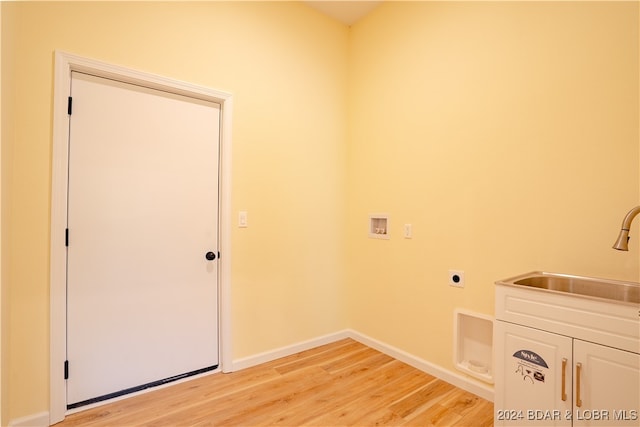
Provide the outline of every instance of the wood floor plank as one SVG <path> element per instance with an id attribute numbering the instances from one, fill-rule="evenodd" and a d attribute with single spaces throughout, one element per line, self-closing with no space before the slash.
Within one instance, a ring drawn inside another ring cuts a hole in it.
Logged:
<path id="1" fill-rule="evenodd" d="M 463 417 L 458 421 L 451 426 L 463 427 L 472 425 L 479 427 L 493 427 L 493 404 L 483 399 L 478 401 L 472 406 L 468 406 L 468 409 Z"/>
<path id="2" fill-rule="evenodd" d="M 285 413 L 293 407 L 298 407 L 297 403 L 305 403 L 326 386 L 329 374 L 325 371 L 318 367 L 309 367 L 297 372 L 300 376 L 289 374 L 292 383 L 284 383 L 282 387 L 261 387 L 254 389 L 252 395 L 253 399 L 248 401 L 238 400 L 239 407 L 229 407 L 229 414 L 215 419 L 217 425 L 266 425 L 274 413 Z"/>
<path id="3" fill-rule="evenodd" d="M 219 426 L 389 426 L 491 426 L 493 422 L 493 403 L 451 385 L 351 339 L 345 339 L 256 366 L 228 374 L 216 373 L 70 415 L 56 427 L 118 427 L 141 426 L 153 427 L 176 426 L 194 427 Z"/>
<path id="4" fill-rule="evenodd" d="M 277 372 L 283 375 L 292 371 L 310 366 L 314 366 L 320 363 L 330 363 L 333 361 L 338 361 L 355 352 L 365 351 L 360 343 L 354 341 L 332 351 L 324 352 L 298 359 L 289 363 L 279 365 L 275 368 Z"/>
<path id="5" fill-rule="evenodd" d="M 400 422 L 402 418 L 398 413 L 390 410 L 390 405 L 401 397 L 419 390 L 426 382 L 435 380 L 432 376 L 416 370 L 401 362 L 393 361 L 398 364 L 393 377 L 384 382 L 380 382 L 369 389 L 362 390 L 358 397 L 347 404 L 341 406 L 339 410 L 328 414 L 323 418 L 327 421 L 332 420 L 331 425 L 340 425 L 344 426 L 355 425 L 393 425 Z"/>
<path id="6" fill-rule="evenodd" d="M 222 425 L 233 425 L 230 423 L 224 424 L 224 420 L 238 416 L 248 418 L 260 413 L 262 407 L 270 404 L 273 399 L 289 395 L 296 387 L 312 385 L 317 381 L 322 381 L 321 377 L 327 377 L 326 372 L 316 366 L 298 370 L 276 380 L 263 383 L 219 397 L 215 397 L 191 406 L 168 416 L 164 416 L 149 425 L 160 427 L 178 425 L 188 419 L 188 425 L 196 425 L 207 420 Z"/>
<path id="7" fill-rule="evenodd" d="M 354 351 L 339 358 L 334 359 L 321 365 L 323 369 L 330 373 L 335 373 L 340 371 L 360 362 L 363 362 L 372 357 L 380 356 L 380 353 L 373 349 L 364 347 L 358 351 Z M 383 363 L 382 359 L 377 363 Z"/>
<path id="8" fill-rule="evenodd" d="M 482 405 L 485 400 L 467 391 L 456 388 L 450 393 L 449 393 L 442 398 L 440 402 L 441 405 L 456 413 L 463 417 L 473 413 L 479 405 Z"/>
<path id="9" fill-rule="evenodd" d="M 387 371 L 395 369 L 396 361 L 391 358 L 381 358 L 380 354 L 367 360 L 356 364 L 348 368 L 343 369 L 332 375 L 332 379 L 310 400 L 302 403 L 304 407 L 281 414 L 269 424 L 276 425 L 319 425 L 318 419 L 331 412 L 346 405 L 361 389 L 372 383 L 374 377 L 379 375 L 383 378 Z"/>
<path id="10" fill-rule="evenodd" d="M 427 409 L 438 401 L 445 394 L 454 389 L 454 386 L 448 383 L 434 379 L 415 392 L 407 396 L 391 405 L 390 409 L 405 419 L 411 419 L 413 414 L 416 414 Z"/>
<path id="11" fill-rule="evenodd" d="M 363 390 L 351 401 L 326 414 L 321 418 L 314 420 L 320 424 L 333 425 L 347 426 L 352 425 L 368 425 L 376 408 L 385 408 L 383 415 L 373 415 L 377 417 L 386 418 L 389 405 L 402 397 L 419 389 L 427 382 L 434 380 L 432 376 L 419 371 L 399 361 L 394 361 L 395 366 L 392 375 L 387 377 L 384 381 L 378 381 L 367 390 Z"/>
<path id="12" fill-rule="evenodd" d="M 324 345 L 316 347 L 297 353 L 267 362 L 254 368 L 274 368 L 310 358 L 324 353 L 330 357 L 334 356 L 334 352 L 343 352 L 345 347 L 352 348 L 359 348 L 359 343 L 352 339 L 348 338 L 341 340 Z"/>
<path id="13" fill-rule="evenodd" d="M 451 409 L 439 404 L 435 404 L 430 407 L 413 418 L 405 422 L 404 426 L 423 426 L 427 427 L 438 426 L 451 426 L 458 422 L 463 417 Z"/>

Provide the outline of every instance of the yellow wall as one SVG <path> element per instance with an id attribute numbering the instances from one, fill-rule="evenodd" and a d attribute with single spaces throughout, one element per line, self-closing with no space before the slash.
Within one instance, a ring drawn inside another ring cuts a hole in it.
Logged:
<path id="1" fill-rule="evenodd" d="M 48 409 L 49 287 L 49 239 L 53 66 L 53 53 L 56 49 L 230 92 L 234 95 L 232 211 L 248 210 L 249 228 L 232 230 L 233 358 L 244 357 L 344 329 L 347 321 L 343 311 L 344 268 L 341 250 L 344 227 L 346 134 L 348 28 L 299 3 L 200 3 L 84 3 L 23 3 L 2 3 L 3 19 L 12 19 L 13 28 L 3 28 L 2 39 L 14 47 L 2 65 L 15 76 L 2 87 L 12 87 L 17 95 L 11 106 L 15 139 L 2 141 L 12 149 L 11 234 L 7 249 L 10 254 L 8 287 L 10 292 L 9 351 L 9 420 Z"/>
<path id="2" fill-rule="evenodd" d="M 4 399 L 5 383 L 3 374 L 5 367 L 5 358 L 2 350 L 5 337 L 8 336 L 5 330 L 5 314 L 8 312 L 3 304 L 6 299 L 4 292 L 4 288 L 3 271 L 2 267 L 3 263 L 3 255 L 2 253 L 4 229 L 4 215 L 2 215 L 4 203 L 3 202 L 3 192 L 2 184 L 4 181 L 2 173 L 2 145 L 0 145 L 0 425 L 6 425 L 3 414 L 3 408 L 7 405 Z M 0 142 L 2 139 L 2 98 L 2 71 L 2 31 L 0 31 Z M 0 28 L 2 28 L 2 9 L 0 6 Z"/>
<path id="3" fill-rule="evenodd" d="M 13 86 L 9 83 L 13 77 L 10 69 L 6 66 L 14 51 L 11 41 L 5 34 L 10 34 L 16 29 L 13 25 L 12 14 L 8 11 L 6 12 L 0 3 L 0 26 L 2 30 L 0 36 L 0 139 L 1 143 L 0 148 L 0 264 L 0 344 L 1 348 L 0 357 L 0 425 L 4 426 L 8 424 L 9 417 L 8 408 L 9 385 L 8 376 L 9 360 L 8 356 L 9 326 L 9 263 L 9 203 L 11 168 L 12 163 L 10 162 L 13 131 L 13 110 L 10 106 L 14 96 Z"/>
<path id="4" fill-rule="evenodd" d="M 453 310 L 458 307 L 493 315 L 494 281 L 536 269 L 639 281 L 640 221 L 636 220 L 632 251 L 627 253 L 611 250 L 625 213 L 640 202 L 638 92 L 638 3 L 514 2 L 396 2 L 383 4 L 351 29 L 349 185 L 349 303 L 350 327 L 453 371 L 452 352 Z M 386 241 L 366 238 L 368 213 L 388 212 L 391 223 L 391 239 Z M 467 287 L 460 289 L 448 287 L 448 269 L 464 270 Z M 402 239 L 402 225 L 413 224 L 413 239 Z"/>
<path id="5" fill-rule="evenodd" d="M 233 358 L 245 357 L 349 327 L 451 370 L 453 307 L 493 314 L 493 281 L 533 269 L 640 280 L 640 239 L 632 240 L 630 253 L 610 250 L 625 212 L 640 201 L 638 81 L 638 3 L 451 3 L 387 2 L 350 29 L 297 2 L 133 3 L 2 3 L 2 250 L 2 281 L 10 306 L 3 360 L 9 363 L 1 381 L 8 387 L 3 421 L 48 410 L 49 248 L 53 51 L 57 49 L 230 92 L 234 95 L 232 212 L 249 211 L 249 228 L 232 230 Z M 391 217 L 391 240 L 367 239 L 367 219 L 370 212 L 388 212 Z M 448 268 L 465 270 L 466 289 L 452 289 L 446 285 Z M 401 238 L 402 223 L 413 223 L 414 237 L 409 241 Z M 640 236 L 637 219 L 632 236 Z"/>

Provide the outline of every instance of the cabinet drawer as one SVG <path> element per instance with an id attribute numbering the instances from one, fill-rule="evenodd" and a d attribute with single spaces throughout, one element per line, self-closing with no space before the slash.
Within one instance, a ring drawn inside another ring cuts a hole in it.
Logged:
<path id="1" fill-rule="evenodd" d="M 620 304 L 609 302 L 548 293 L 526 289 L 521 289 L 511 286 L 496 284 L 496 319 L 502 320 L 606 345 L 640 354 L 640 315 L 638 306 L 629 304 Z"/>

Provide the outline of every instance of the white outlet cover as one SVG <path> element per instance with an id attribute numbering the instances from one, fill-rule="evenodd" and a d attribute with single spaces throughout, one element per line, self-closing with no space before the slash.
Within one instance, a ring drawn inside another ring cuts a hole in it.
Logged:
<path id="1" fill-rule="evenodd" d="M 450 286 L 463 288 L 465 283 L 464 276 L 464 271 L 458 270 L 449 270 L 449 284 Z"/>

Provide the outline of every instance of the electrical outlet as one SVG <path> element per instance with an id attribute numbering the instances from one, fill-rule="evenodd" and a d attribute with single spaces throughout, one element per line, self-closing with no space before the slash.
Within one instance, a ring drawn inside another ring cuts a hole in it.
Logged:
<path id="1" fill-rule="evenodd" d="M 412 237 L 412 224 L 404 224 L 404 238 L 409 239 L 413 238 Z"/>
<path id="2" fill-rule="evenodd" d="M 449 270 L 449 285 L 455 287 L 464 288 L 464 271 L 458 270 Z"/>

